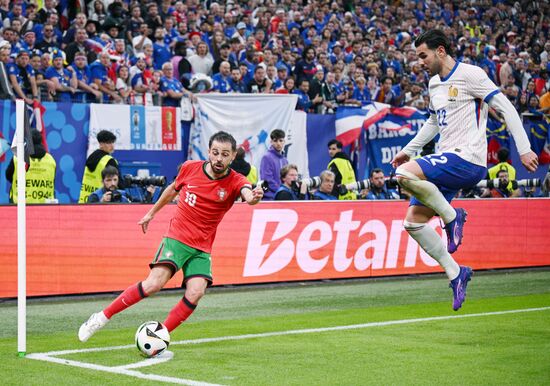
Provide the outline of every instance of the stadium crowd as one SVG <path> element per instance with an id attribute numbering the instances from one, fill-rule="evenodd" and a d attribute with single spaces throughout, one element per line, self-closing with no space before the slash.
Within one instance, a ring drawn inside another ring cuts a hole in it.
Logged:
<path id="1" fill-rule="evenodd" d="M 308 112 L 333 113 L 338 105 L 363 105 L 372 101 L 383 102 L 397 106 L 410 105 L 422 110 L 426 109 L 428 75 L 418 62 L 412 42 L 423 30 L 442 28 L 457 47 L 455 55 L 459 61 L 479 65 L 513 102 L 520 113 L 543 114 L 550 109 L 550 82 L 548 78 L 550 45 L 548 37 L 550 7 L 547 1 L 520 1 L 515 3 L 496 0 L 469 1 L 417 0 L 385 1 L 255 1 L 145 0 L 141 1 L 95 0 L 42 0 L 39 7 L 36 1 L 2 0 L 0 4 L 1 27 L 0 61 L 4 63 L 13 93 L 29 102 L 33 99 L 114 103 L 179 105 L 182 96 L 192 97 L 192 92 L 295 93 L 300 97 L 297 108 Z M 3 84 L 1 97 L 6 98 L 8 91 Z"/>

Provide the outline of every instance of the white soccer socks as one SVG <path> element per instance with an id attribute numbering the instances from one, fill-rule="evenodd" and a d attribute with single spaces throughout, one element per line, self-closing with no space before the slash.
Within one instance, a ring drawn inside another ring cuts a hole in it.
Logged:
<path id="1" fill-rule="evenodd" d="M 405 220 L 403 224 L 404 227 L 414 240 L 423 248 L 426 253 L 437 261 L 445 271 L 450 281 L 451 280 L 457 277 L 460 271 L 460 267 L 447 251 L 446 246 L 436 231 L 431 227 L 424 223 L 413 223 Z"/>

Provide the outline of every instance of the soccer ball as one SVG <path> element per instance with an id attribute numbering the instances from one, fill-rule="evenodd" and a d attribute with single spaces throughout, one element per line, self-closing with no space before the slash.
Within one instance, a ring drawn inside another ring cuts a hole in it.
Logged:
<path id="1" fill-rule="evenodd" d="M 136 346 L 139 349 L 143 356 L 151 358 L 160 354 L 166 350 L 170 342 L 170 335 L 168 330 L 162 323 L 155 321 L 150 321 L 142 324 L 137 330 L 135 337 Z"/>

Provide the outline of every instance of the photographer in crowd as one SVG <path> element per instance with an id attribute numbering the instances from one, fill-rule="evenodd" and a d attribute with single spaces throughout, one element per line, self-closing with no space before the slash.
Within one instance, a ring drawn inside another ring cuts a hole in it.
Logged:
<path id="1" fill-rule="evenodd" d="M 338 186 L 354 182 L 356 179 L 354 170 L 349 158 L 342 150 L 343 146 L 341 142 L 333 138 L 327 145 L 329 154 L 331 160 L 328 165 L 327 169 L 333 172 L 335 176 L 335 182 L 332 194 L 336 196 L 338 195 Z M 355 192 L 350 191 L 345 194 L 340 194 L 338 197 L 339 200 L 354 200 L 358 197 Z"/>
<path id="2" fill-rule="evenodd" d="M 281 168 L 280 173 L 281 184 L 276 193 L 274 199 L 277 200 L 305 200 L 308 186 L 304 183 L 298 184 L 298 169 L 296 165 L 292 164 L 288 164 Z"/>
<path id="3" fill-rule="evenodd" d="M 368 200 L 382 200 L 399 199 L 400 197 L 398 192 L 394 189 L 387 186 L 385 176 L 383 170 L 379 168 L 374 168 L 370 173 L 369 179 L 370 183 L 370 189 L 367 190 L 366 195 L 363 190 L 364 198 Z"/>
<path id="4" fill-rule="evenodd" d="M 107 166 L 101 172 L 103 184 L 103 187 L 95 191 L 87 197 L 88 203 L 101 203 L 112 202 L 129 203 L 130 201 L 125 190 L 118 189 L 119 177 L 118 168 L 111 166 Z"/>
<path id="5" fill-rule="evenodd" d="M 337 196 L 331 195 L 334 188 L 335 181 L 335 177 L 334 173 L 329 170 L 324 170 L 326 171 L 321 172 L 319 177 L 321 181 L 319 187 L 312 196 L 312 200 L 338 200 Z"/>
<path id="6" fill-rule="evenodd" d="M 498 171 L 496 176 L 499 181 L 499 187 L 490 187 L 484 188 L 480 197 L 485 198 L 491 197 L 495 198 L 516 197 L 521 197 L 521 190 L 516 187 L 515 189 L 509 185 L 510 180 L 508 171 L 504 169 Z"/>

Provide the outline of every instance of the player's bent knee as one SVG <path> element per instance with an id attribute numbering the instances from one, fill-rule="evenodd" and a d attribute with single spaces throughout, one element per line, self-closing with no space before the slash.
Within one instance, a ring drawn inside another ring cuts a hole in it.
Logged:
<path id="1" fill-rule="evenodd" d="M 204 288 L 196 287 L 192 287 L 190 288 L 188 287 L 185 292 L 185 296 L 188 300 L 194 304 L 197 304 L 202 297 L 203 297 L 205 293 L 205 289 Z"/>
<path id="2" fill-rule="evenodd" d="M 426 224 L 424 223 L 416 223 L 405 220 L 403 223 L 403 225 L 405 229 L 408 233 L 419 231 L 424 228 Z"/>
<path id="3" fill-rule="evenodd" d="M 164 284 L 161 280 L 149 278 L 142 282 L 142 287 L 145 293 L 150 296 L 158 292 L 163 288 Z"/>
<path id="4" fill-rule="evenodd" d="M 420 179 L 419 177 L 402 166 L 401 166 L 396 169 L 396 173 L 395 173 L 398 184 L 403 187 L 406 188 L 410 186 L 410 182 L 417 181 L 421 180 Z"/>

